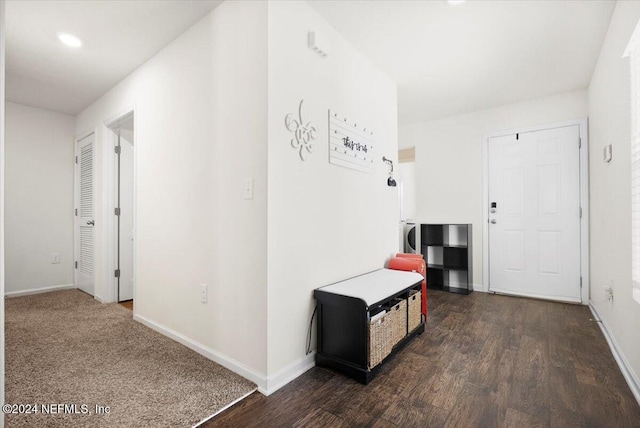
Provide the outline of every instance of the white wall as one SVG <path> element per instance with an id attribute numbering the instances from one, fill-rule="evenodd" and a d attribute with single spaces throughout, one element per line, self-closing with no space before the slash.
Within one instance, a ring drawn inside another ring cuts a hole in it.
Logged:
<path id="1" fill-rule="evenodd" d="M 640 325 L 640 305 L 632 299 L 631 260 L 631 226 L 630 137 L 629 68 L 628 59 L 622 56 L 631 35 L 640 17 L 640 2 L 619 1 L 616 6 L 589 89 L 590 167 L 590 199 L 591 279 L 590 296 L 592 302 L 628 363 L 635 377 L 636 387 L 640 387 L 640 343 L 638 329 Z M 602 162 L 602 150 L 606 144 L 613 144 L 613 160 L 609 164 Z M 610 303 L 605 299 L 604 286 L 613 286 L 614 298 Z"/>
<path id="2" fill-rule="evenodd" d="M 341 36 L 305 2 L 269 2 L 269 46 L 268 281 L 269 285 L 268 306 L 268 367 L 271 389 L 291 370 L 303 369 L 310 360 L 305 360 L 305 341 L 314 305 L 313 292 L 315 288 L 383 267 L 387 258 L 398 249 L 398 190 L 387 186 L 387 167 L 382 161 L 383 156 L 397 160 L 397 97 L 395 84 L 379 71 Z M 328 162 L 328 112 L 329 108 L 372 128 L 376 136 L 375 173 L 369 174 L 333 165 Z M 318 129 L 314 152 L 303 162 L 290 144 L 292 135 L 284 126 L 285 114 L 296 113 L 300 99 L 304 99 L 303 119 L 314 123 Z M 329 55 L 324 59 L 307 47 L 307 30 L 315 30 L 328 41 Z"/>
<path id="3" fill-rule="evenodd" d="M 421 123 L 407 124 L 399 127 L 399 148 L 416 146 L 415 174 L 416 180 L 416 217 L 419 221 L 429 223 L 473 223 L 473 282 L 476 289 L 481 288 L 483 280 L 483 239 L 482 235 L 483 205 L 483 137 L 490 132 L 524 127 L 555 122 L 587 116 L 587 99 L 586 90 L 579 90 L 519 103 Z"/>
<path id="4" fill-rule="evenodd" d="M 69 286 L 73 284 L 74 257 L 73 244 L 74 134 L 74 117 L 49 111 L 12 103 L 6 103 L 6 190 L 5 210 L 6 244 L 6 285 L 5 292 L 9 295 L 36 289 L 58 286 Z M 51 264 L 52 253 L 59 253 L 60 264 Z"/>
<path id="5" fill-rule="evenodd" d="M 0 296 L 4 296 L 5 292 L 5 189 L 5 131 L 5 95 L 5 0 L 0 0 Z M 5 312 L 4 303 L 0 307 L 0 402 L 4 403 L 5 367 Z M 4 414 L 0 418 L 0 428 L 4 428 Z"/>
<path id="6" fill-rule="evenodd" d="M 98 127 L 98 195 L 108 189 L 110 178 L 103 167 L 111 163 L 112 149 L 106 144 L 104 123 L 135 106 L 137 222 L 137 276 L 135 309 L 137 318 L 187 343 L 259 383 L 266 377 L 266 230 L 266 207 L 267 29 L 266 2 L 225 2 L 146 63 L 78 116 L 75 130 L 79 134 Z M 98 290 L 106 297 L 112 287 L 112 273 L 102 260 L 109 256 L 104 234 L 97 237 Z M 112 216 L 107 200 L 99 199 L 96 225 L 105 224 Z M 253 176 L 255 197 L 251 200 L 243 199 L 242 179 Z M 208 284 L 208 304 L 200 303 L 200 284 Z"/>

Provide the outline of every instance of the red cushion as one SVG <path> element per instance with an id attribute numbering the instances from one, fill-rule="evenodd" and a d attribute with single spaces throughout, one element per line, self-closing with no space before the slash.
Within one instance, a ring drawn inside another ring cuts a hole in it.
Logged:
<path id="1" fill-rule="evenodd" d="M 389 266 L 390 269 L 406 271 L 414 271 L 419 273 L 424 276 L 426 271 L 426 267 L 425 263 L 423 259 L 411 258 L 399 257 L 395 257 L 390 259 Z"/>
<path id="2" fill-rule="evenodd" d="M 421 254 L 409 253 L 398 253 L 397 252 L 396 257 L 404 258 L 417 259 L 423 260 L 423 256 Z"/>

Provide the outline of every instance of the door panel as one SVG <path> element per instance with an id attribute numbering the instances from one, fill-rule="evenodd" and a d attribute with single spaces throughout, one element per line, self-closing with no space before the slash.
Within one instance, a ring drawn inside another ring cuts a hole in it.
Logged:
<path id="1" fill-rule="evenodd" d="M 95 243 L 95 204 L 94 135 L 91 134 L 78 142 L 76 146 L 77 163 L 76 168 L 76 243 L 75 247 L 77 264 L 75 275 L 75 281 L 76 287 L 94 296 L 95 257 L 94 253 Z"/>
<path id="2" fill-rule="evenodd" d="M 513 272 L 520 272 L 524 271 L 524 238 L 522 230 L 505 230 L 505 236 L 506 258 L 505 270 Z"/>
<path id="3" fill-rule="evenodd" d="M 119 172 L 119 204 L 120 208 L 119 227 L 118 235 L 119 239 L 119 266 L 120 272 L 118 292 L 118 301 L 133 300 L 134 266 L 134 179 L 133 173 L 134 171 L 134 146 L 130 140 L 134 140 L 132 132 L 130 136 L 120 136 L 120 145 L 121 149 L 120 153 Z"/>
<path id="4" fill-rule="evenodd" d="M 489 185 L 489 206 L 491 210 L 489 214 L 489 291 L 575 302 L 580 302 L 580 229 L 579 132 L 578 125 L 491 138 L 488 145 Z"/>
<path id="5" fill-rule="evenodd" d="M 505 169 L 504 174 L 504 188 L 505 196 L 502 209 L 505 209 L 505 215 L 512 216 L 521 216 L 523 208 L 523 172 L 521 168 L 512 168 L 510 169 Z"/>

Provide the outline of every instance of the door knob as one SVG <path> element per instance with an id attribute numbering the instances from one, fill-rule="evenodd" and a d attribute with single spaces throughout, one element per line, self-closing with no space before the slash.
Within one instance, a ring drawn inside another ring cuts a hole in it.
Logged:
<path id="1" fill-rule="evenodd" d="M 91 221 L 87 221 L 87 225 L 92 225 L 92 227 L 95 223 L 94 220 L 89 220 Z"/>
<path id="2" fill-rule="evenodd" d="M 491 224 L 496 224 L 497 223 L 496 219 L 492 219 L 490 220 Z"/>

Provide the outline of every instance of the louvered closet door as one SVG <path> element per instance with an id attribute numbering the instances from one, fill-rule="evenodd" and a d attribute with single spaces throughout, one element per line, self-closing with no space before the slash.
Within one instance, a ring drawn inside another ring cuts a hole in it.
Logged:
<path id="1" fill-rule="evenodd" d="M 76 171 L 76 283 L 76 287 L 94 296 L 94 277 L 95 263 L 94 256 L 95 234 L 95 214 L 94 151 L 94 135 L 92 134 L 77 142 L 76 151 L 77 160 Z"/>

